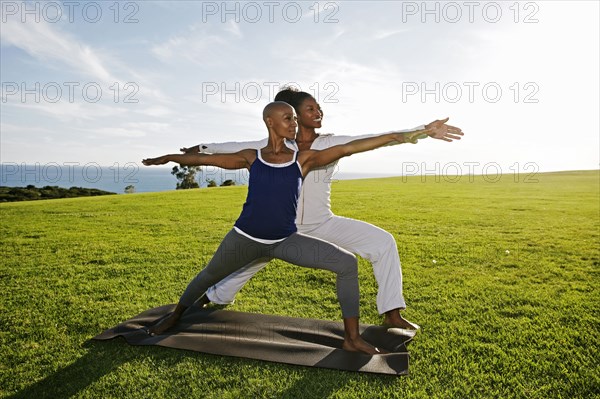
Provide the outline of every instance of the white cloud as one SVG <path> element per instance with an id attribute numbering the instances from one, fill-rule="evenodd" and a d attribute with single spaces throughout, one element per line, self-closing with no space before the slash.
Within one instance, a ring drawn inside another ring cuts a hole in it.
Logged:
<path id="1" fill-rule="evenodd" d="M 107 127 L 105 128 L 90 129 L 84 130 L 92 134 L 92 137 L 99 138 L 139 138 L 147 136 L 147 131 L 134 128 L 130 127 Z"/>
<path id="2" fill-rule="evenodd" d="M 373 36 L 371 37 L 375 40 L 380 40 L 385 39 L 392 36 L 404 33 L 409 31 L 410 29 L 406 28 L 408 29 L 402 29 L 396 30 L 398 29 L 392 30 L 381 30 L 374 32 Z"/>
<path id="3" fill-rule="evenodd" d="M 109 106 L 98 103 L 72 102 L 66 101 L 59 101 L 55 103 L 50 103 L 45 101 L 41 101 L 36 103 L 22 103 L 6 104 L 5 107 L 15 107 L 19 109 L 24 109 L 32 112 L 32 115 L 38 115 L 43 114 L 64 123 L 68 123 L 78 121 L 90 121 L 96 119 L 102 119 L 108 117 L 113 117 L 127 114 L 129 110 L 121 107 Z"/>
<path id="4" fill-rule="evenodd" d="M 168 97 L 155 83 L 156 77 L 144 72 L 140 65 L 128 65 L 116 55 L 105 52 L 88 45 L 71 34 L 63 31 L 55 24 L 46 23 L 43 19 L 38 23 L 29 22 L 22 23 L 14 18 L 8 18 L 7 22 L 2 24 L 2 44 L 14 46 L 21 49 L 38 61 L 50 64 L 58 69 L 64 69 L 65 65 L 77 74 L 80 78 L 87 79 L 105 86 L 105 90 L 117 83 L 122 90 L 127 83 L 132 83 L 143 92 L 144 98 L 163 103 L 170 101 Z M 114 70 L 119 70 L 122 77 L 127 75 L 127 79 L 115 76 Z M 123 90 L 124 96 L 132 91 Z"/>
<path id="5" fill-rule="evenodd" d="M 160 117 L 164 117 L 168 116 L 173 115 L 174 111 L 167 107 L 156 105 L 158 106 L 152 106 L 136 110 L 135 112 L 141 114 L 148 116 Z"/>
<path id="6" fill-rule="evenodd" d="M 239 38 L 243 38 L 243 35 L 241 31 L 240 24 L 234 22 L 236 21 L 232 20 L 229 20 L 225 25 L 224 29 L 225 31 L 230 33 L 236 37 Z"/>
<path id="7" fill-rule="evenodd" d="M 452 123 L 464 128 L 469 136 L 456 146 L 427 143 L 357 157 L 356 168 L 397 171 L 399 158 L 419 161 L 467 160 L 484 162 L 496 159 L 504 165 L 527 161 L 548 165 L 597 165 L 598 155 L 598 80 L 598 2 L 539 2 L 538 24 L 515 24 L 507 2 L 502 23 L 494 24 L 482 20 L 479 6 L 474 24 L 468 23 L 466 13 L 460 23 L 424 22 L 417 14 L 402 24 L 401 2 L 370 2 L 339 2 L 338 24 L 323 23 L 334 10 L 319 3 L 318 15 L 311 8 L 313 2 L 303 3 L 304 19 L 296 24 L 284 21 L 268 22 L 265 16 L 260 22 L 235 24 L 232 17 L 221 23 L 218 16 L 203 24 L 199 2 L 144 2 L 144 16 L 138 24 L 113 24 L 110 11 L 106 15 L 110 22 L 104 25 L 76 22 L 23 24 L 10 20 L 2 26 L 2 72 L 12 80 L 48 82 L 57 79 L 99 82 L 104 92 L 101 102 L 89 104 L 82 99 L 79 86 L 75 103 L 41 103 L 28 94 L 25 102 L 2 86 L 2 156 L 15 160 L 72 157 L 84 159 L 130 160 L 133 149 L 147 146 L 160 153 L 202 141 L 239 140 L 265 137 L 259 113 L 268 100 L 268 82 L 298 83 L 305 92 L 319 90 L 318 98 L 325 110 L 324 132 L 355 134 L 409 127 L 449 115 Z M 465 100 L 455 104 L 415 95 L 408 101 L 402 101 L 402 83 L 457 83 L 472 82 L 498 82 L 506 94 L 497 105 L 482 101 L 480 85 L 473 104 Z M 539 104 L 514 103 L 512 86 L 518 80 L 523 97 L 530 92 L 523 85 L 533 80 L 539 87 Z M 231 88 L 254 82 L 264 90 L 259 101 L 235 100 Z M 132 91 L 124 89 L 123 82 L 137 83 L 136 104 L 114 103 L 110 87 L 117 81 L 120 85 L 121 100 Z M 218 84 L 220 91 L 206 101 L 201 83 Z M 569 142 L 570 153 L 558 156 L 564 148 L 563 137 L 575 131 L 578 139 Z M 344 161 L 344 170 L 352 169 L 355 159 Z M 49 152 L 45 139 L 56 143 Z M 528 9 L 521 7 L 521 21 Z M 518 136 L 519 146 L 510 142 Z M 229 92 L 223 101 L 220 92 Z"/>
<path id="8" fill-rule="evenodd" d="M 196 65 L 208 67 L 217 67 L 230 64 L 233 55 L 236 51 L 233 45 L 234 41 L 244 38 L 238 25 L 231 21 L 227 23 L 218 25 L 217 29 L 207 25 L 198 24 L 189 26 L 186 33 L 174 35 L 162 43 L 154 45 L 151 50 L 154 55 L 162 61 L 169 64 L 176 64 L 181 66 L 182 61 L 188 61 Z"/>
<path id="9" fill-rule="evenodd" d="M 71 35 L 60 30 L 56 25 L 52 25 L 43 21 L 36 23 L 22 23 L 16 18 L 8 18 L 6 22 L 2 23 L 2 42 L 19 48 L 25 51 L 31 56 L 45 62 L 51 62 L 61 65 L 66 65 L 83 76 L 90 77 L 96 81 L 107 83 L 118 81 L 109 71 L 97 51 L 79 41 Z"/>

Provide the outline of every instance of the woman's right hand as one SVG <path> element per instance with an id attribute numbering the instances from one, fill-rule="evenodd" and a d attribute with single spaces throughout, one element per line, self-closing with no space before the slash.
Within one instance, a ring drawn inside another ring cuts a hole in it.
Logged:
<path id="1" fill-rule="evenodd" d="M 166 155 L 154 158 L 149 158 L 142 160 L 142 163 L 146 166 L 159 165 L 163 165 L 169 162 L 168 157 L 167 155 Z"/>

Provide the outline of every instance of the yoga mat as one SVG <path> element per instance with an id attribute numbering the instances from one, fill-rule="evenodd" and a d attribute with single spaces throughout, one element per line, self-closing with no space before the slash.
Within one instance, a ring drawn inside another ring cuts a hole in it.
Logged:
<path id="1" fill-rule="evenodd" d="M 383 348 L 392 353 L 381 355 L 369 355 L 341 350 L 344 333 L 342 322 L 297 318 L 194 307 L 190 308 L 175 326 L 160 336 L 149 336 L 142 327 L 153 325 L 156 320 L 174 309 L 176 305 L 167 305 L 148 310 L 94 337 L 95 340 L 106 340 L 121 336 L 131 345 L 155 345 L 212 354 L 238 357 L 305 366 L 326 368 L 350 371 L 399 375 L 408 374 L 409 355 L 406 346 L 413 337 L 406 330 L 361 324 L 360 331 L 363 338 L 376 347 Z"/>

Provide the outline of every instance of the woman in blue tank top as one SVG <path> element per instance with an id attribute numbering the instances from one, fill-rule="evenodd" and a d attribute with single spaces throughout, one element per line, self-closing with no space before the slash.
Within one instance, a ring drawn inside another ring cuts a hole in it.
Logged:
<path id="1" fill-rule="evenodd" d="M 263 111 L 263 119 L 268 129 L 269 139 L 267 146 L 259 150 L 248 149 L 231 154 L 172 154 L 144 160 L 144 165 L 161 165 L 171 161 L 190 166 L 210 165 L 228 169 L 250 169 L 250 177 L 248 195 L 241 214 L 231 231 L 227 234 L 209 263 L 189 284 L 174 311 L 164 317 L 147 331 L 153 335 L 161 334 L 176 323 L 185 311 L 211 286 L 252 261 L 261 258 L 276 258 L 301 266 L 329 270 L 336 273 L 336 289 L 341 308 L 345 331 L 342 349 L 376 355 L 383 352 L 363 340 L 359 333 L 359 312 L 358 267 L 356 258 L 353 254 L 325 241 L 297 233 L 295 225 L 296 207 L 303 177 L 312 169 L 326 165 L 343 157 L 377 148 L 395 142 L 413 141 L 411 134 L 394 133 L 357 140 L 320 151 L 314 150 L 296 152 L 285 146 L 285 140 L 294 139 L 297 125 L 295 111 L 289 104 L 281 102 L 274 102 L 267 105 Z M 461 132 L 449 132 L 449 137 L 458 138 Z M 426 129 L 412 133 L 415 137 L 424 134 Z"/>
<path id="2" fill-rule="evenodd" d="M 303 178 L 301 167 L 297 160 L 297 151 L 291 161 L 281 164 L 273 164 L 262 159 L 261 150 L 256 150 L 257 158 L 250 168 L 249 187 L 246 201 L 241 214 L 234 226 L 237 231 L 248 236 L 265 240 L 274 240 L 286 238 L 297 231 L 295 222 L 297 205 Z"/>

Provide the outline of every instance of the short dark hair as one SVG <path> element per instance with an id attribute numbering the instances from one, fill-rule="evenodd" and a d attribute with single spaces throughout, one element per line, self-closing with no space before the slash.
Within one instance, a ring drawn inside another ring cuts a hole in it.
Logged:
<path id="1" fill-rule="evenodd" d="M 303 101 L 308 98 L 313 98 L 313 96 L 306 92 L 300 91 L 294 87 L 290 86 L 285 86 L 275 95 L 274 101 L 282 101 L 287 103 L 291 105 L 296 111 L 296 113 L 299 113 L 299 108 Z"/>

